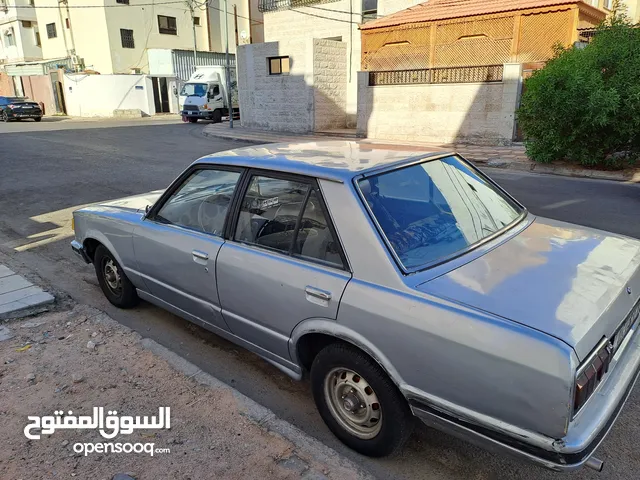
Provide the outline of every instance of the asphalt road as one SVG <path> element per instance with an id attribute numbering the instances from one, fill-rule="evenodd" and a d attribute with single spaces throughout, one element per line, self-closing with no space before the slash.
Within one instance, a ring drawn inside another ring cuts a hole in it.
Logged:
<path id="1" fill-rule="evenodd" d="M 343 447 L 329 432 L 316 412 L 307 382 L 296 383 L 254 355 L 153 306 L 144 304 L 132 311 L 117 310 L 106 302 L 99 290 L 91 267 L 79 263 L 69 248 L 71 211 L 81 205 L 164 188 L 194 159 L 204 154 L 241 146 L 239 142 L 215 140 L 201 136 L 202 124 L 188 125 L 169 120 L 122 122 L 110 121 L 96 122 L 44 121 L 40 123 L 0 124 L 0 250 L 12 264 L 34 270 L 54 288 L 70 295 L 76 300 L 107 311 L 113 318 L 168 347 L 272 410 L 280 416 L 354 460 L 379 478 L 540 480 L 558 478 L 557 474 L 491 454 L 468 444 L 420 425 L 402 454 L 394 458 L 374 460 L 362 457 Z M 489 170 L 490 174 L 536 214 L 615 231 L 640 238 L 640 186 L 597 181 Z M 596 454 L 606 462 L 603 474 L 584 470 L 567 475 L 571 479 L 621 479 L 638 478 L 640 469 L 637 441 L 640 436 L 640 399 L 637 388 L 612 433 Z"/>

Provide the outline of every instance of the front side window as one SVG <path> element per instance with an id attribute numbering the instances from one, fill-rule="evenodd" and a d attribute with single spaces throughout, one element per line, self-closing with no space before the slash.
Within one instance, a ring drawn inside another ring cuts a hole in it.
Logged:
<path id="1" fill-rule="evenodd" d="M 164 34 L 177 35 L 177 28 L 176 17 L 172 17 L 168 16 L 158 15 L 159 33 Z"/>
<path id="2" fill-rule="evenodd" d="M 208 169 L 202 169 L 194 171 L 169 198 L 154 217 L 159 222 L 175 225 L 222 237 L 227 213 L 240 173 L 235 171 Z"/>
<path id="3" fill-rule="evenodd" d="M 287 253 L 291 251 L 298 218 L 302 209 L 310 186 L 306 183 L 261 176 L 253 176 L 242 202 L 234 239 L 244 243 L 254 244 Z"/>
<path id="4" fill-rule="evenodd" d="M 451 256 L 489 237 L 515 222 L 522 213 L 521 208 L 496 188 L 481 175 L 457 157 L 451 157 L 429 161 L 359 180 L 358 186 L 369 208 L 401 263 L 406 270 L 414 270 Z"/>
<path id="5" fill-rule="evenodd" d="M 191 96 L 204 97 L 207 92 L 207 84 L 201 83 L 186 83 L 183 87 L 181 91 L 180 95 L 185 96 Z"/>

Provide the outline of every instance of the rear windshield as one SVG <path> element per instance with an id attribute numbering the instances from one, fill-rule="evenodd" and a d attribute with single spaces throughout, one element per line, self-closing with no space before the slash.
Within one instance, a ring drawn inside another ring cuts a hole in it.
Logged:
<path id="1" fill-rule="evenodd" d="M 496 188 L 484 177 L 459 158 L 453 156 L 429 161 L 359 180 L 358 186 L 372 213 L 398 258 L 406 270 L 415 270 L 451 256 L 491 236 L 513 223 L 522 214 L 522 209 Z"/>

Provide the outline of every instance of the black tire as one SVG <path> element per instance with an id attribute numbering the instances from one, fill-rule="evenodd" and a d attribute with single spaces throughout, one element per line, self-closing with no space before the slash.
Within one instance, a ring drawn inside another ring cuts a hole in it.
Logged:
<path id="1" fill-rule="evenodd" d="M 399 451 L 411 434 L 415 421 L 406 400 L 381 367 L 367 355 L 353 346 L 339 342 L 329 345 L 319 352 L 313 362 L 311 369 L 311 380 L 314 399 L 319 412 L 327 426 L 345 445 L 364 455 L 372 457 L 383 457 Z M 381 415 L 379 431 L 372 438 L 364 439 L 355 435 L 344 427 L 342 422 L 334 415 L 325 391 L 325 379 L 331 376 L 332 371 L 343 368 L 354 372 L 372 388 L 379 404 Z"/>
<path id="2" fill-rule="evenodd" d="M 10 121 L 8 115 L 6 111 L 3 111 L 2 114 L 2 121 L 6 123 L 8 123 Z"/>
<path id="3" fill-rule="evenodd" d="M 219 109 L 215 109 L 213 113 L 212 118 L 213 123 L 221 123 L 222 121 L 222 114 L 220 110 Z"/>
<path id="4" fill-rule="evenodd" d="M 121 308 L 126 309 L 135 307 L 139 302 L 139 298 L 133 285 L 127 277 L 120 265 L 106 247 L 101 245 L 96 248 L 94 256 L 94 266 L 99 283 L 102 290 L 107 299 L 115 306 Z M 114 266 L 119 276 L 120 289 L 110 286 L 105 269 L 110 268 L 112 272 Z"/>
<path id="5" fill-rule="evenodd" d="M 35 118 L 34 119 L 35 122 L 40 122 L 42 119 L 42 117 L 37 117 Z"/>
<path id="6" fill-rule="evenodd" d="M 198 118 L 195 118 L 189 117 L 188 120 L 190 123 L 196 123 L 198 122 Z"/>

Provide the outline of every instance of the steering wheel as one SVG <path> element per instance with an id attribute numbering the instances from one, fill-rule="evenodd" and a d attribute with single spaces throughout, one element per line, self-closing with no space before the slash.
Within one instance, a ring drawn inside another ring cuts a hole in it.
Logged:
<path id="1" fill-rule="evenodd" d="M 198 207 L 198 223 L 201 229 L 207 233 L 218 234 L 222 233 L 215 228 L 218 224 L 222 228 L 224 224 L 224 219 L 229 205 L 231 201 L 231 197 L 227 195 L 211 195 L 204 200 Z"/>

